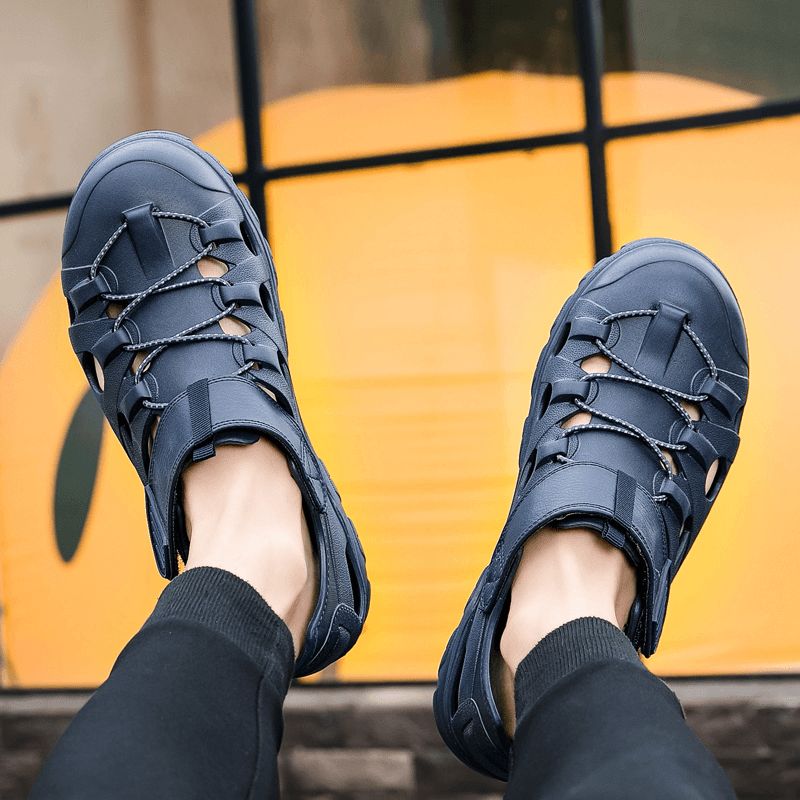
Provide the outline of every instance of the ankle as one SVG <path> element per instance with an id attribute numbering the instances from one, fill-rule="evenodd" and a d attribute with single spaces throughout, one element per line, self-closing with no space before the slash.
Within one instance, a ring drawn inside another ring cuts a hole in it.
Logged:
<path id="1" fill-rule="evenodd" d="M 302 544 L 279 530 L 262 530 L 260 536 L 251 536 L 246 533 L 234 539 L 225 535 L 196 537 L 191 544 L 186 569 L 208 566 L 226 570 L 243 579 L 259 592 L 277 614 L 284 620 L 299 599 L 310 579 L 311 571 Z"/>
<path id="2" fill-rule="evenodd" d="M 507 621 L 499 642 L 500 653 L 513 673 L 526 655 L 549 633 L 567 622 L 584 617 L 594 617 L 606 620 L 620 628 L 624 627 L 636 590 L 635 573 L 624 554 L 599 538 L 595 532 L 586 529 L 564 530 L 546 529 L 537 533 L 525 546 L 514 578 Z"/>
<path id="3" fill-rule="evenodd" d="M 263 531 L 264 523 L 298 528 L 302 512 L 302 498 L 282 452 L 266 439 L 260 439 L 251 445 L 224 445 L 217 448 L 214 457 L 188 466 L 182 475 L 183 505 L 187 528 L 192 543 L 207 536 L 235 535 L 241 537 L 252 531 Z"/>
<path id="4" fill-rule="evenodd" d="M 262 439 L 248 446 L 227 445 L 220 447 L 213 458 L 190 466 L 183 474 L 183 502 L 190 542 L 187 570 L 208 565 L 228 571 L 249 583 L 288 626 L 292 636 L 296 653 L 300 651 L 317 593 L 316 566 L 309 530 L 304 517 L 301 493 L 290 472 L 284 454 L 267 440 Z"/>

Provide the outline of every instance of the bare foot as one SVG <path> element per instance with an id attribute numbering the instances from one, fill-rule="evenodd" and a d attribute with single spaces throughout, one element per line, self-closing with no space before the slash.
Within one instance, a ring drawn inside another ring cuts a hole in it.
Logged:
<path id="1" fill-rule="evenodd" d="M 546 528 L 536 533 L 525 545 L 513 580 L 508 618 L 499 643 L 500 658 L 496 658 L 493 676 L 495 692 L 506 729 L 511 735 L 514 728 L 514 708 L 513 681 L 518 666 L 536 644 L 549 633 L 567 622 L 583 617 L 600 617 L 621 628 L 625 625 L 636 593 L 636 573 L 624 553 L 601 539 L 596 532 L 583 528 L 562 530 Z"/>
<path id="2" fill-rule="evenodd" d="M 296 656 L 300 652 L 317 593 L 317 569 L 308 526 L 304 516 L 300 491 L 291 475 L 284 454 L 266 439 L 259 439 L 255 444 L 244 446 L 230 445 L 218 447 L 215 457 L 189 466 L 183 473 L 184 508 L 190 540 L 187 569 L 203 566 L 211 566 L 227 570 L 251 584 L 287 625 L 292 635 Z"/>

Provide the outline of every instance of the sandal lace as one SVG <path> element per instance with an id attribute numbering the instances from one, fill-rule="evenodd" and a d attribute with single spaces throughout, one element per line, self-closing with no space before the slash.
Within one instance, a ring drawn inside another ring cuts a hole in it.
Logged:
<path id="1" fill-rule="evenodd" d="M 214 250 L 217 245 L 210 243 L 200 252 L 140 292 L 126 293 L 104 293 L 100 297 L 108 303 L 126 303 L 114 321 L 112 330 L 117 331 L 127 317 L 150 296 L 204 284 L 228 285 L 228 282 L 219 277 L 205 277 L 174 283 L 173 281 Z M 134 344 L 125 345 L 123 349 L 130 352 L 149 351 L 137 368 L 134 374 L 134 383 L 139 383 L 144 373 L 154 360 L 170 346 L 207 341 L 227 341 L 248 344 L 248 340 L 243 336 L 224 333 L 199 333 L 234 313 L 236 303 L 231 303 L 221 312 L 174 335 Z M 92 263 L 89 276 L 94 279 L 105 257 L 127 228 L 127 222 L 123 222 L 108 239 Z M 153 209 L 152 216 L 157 218 L 178 220 L 206 228 L 209 224 L 201 218 L 188 214 Z M 143 405 L 152 409 L 164 409 L 168 404 L 145 400 Z M 240 374 L 253 367 L 253 362 L 249 362 L 236 373 Z"/>
<path id="2" fill-rule="evenodd" d="M 663 441 L 651 436 L 641 428 L 622 418 L 596 408 L 575 397 L 573 402 L 579 410 L 606 421 L 602 423 L 591 422 L 573 426 L 564 430 L 563 434 L 565 438 L 587 430 L 604 431 L 633 437 L 643 442 L 651 449 L 658 460 L 662 469 L 669 475 L 673 475 L 673 470 L 663 451 L 680 451 L 686 449 L 686 445 Z M 629 374 L 588 373 L 580 379 L 586 381 L 606 380 L 617 381 L 639 385 L 656 392 L 678 413 L 690 428 L 695 429 L 695 422 L 679 402 L 701 403 L 708 398 L 708 394 L 691 394 L 668 387 L 654 381 L 612 351 L 598 338 L 594 342 L 599 351 Z M 709 352 L 687 321 L 681 326 L 699 351 L 713 378 L 717 378 L 718 370 Z M 656 315 L 657 311 L 653 309 L 641 309 L 610 314 L 601 321 L 604 325 L 620 319 Z M 654 499 L 663 500 L 663 496 L 659 495 Z"/>

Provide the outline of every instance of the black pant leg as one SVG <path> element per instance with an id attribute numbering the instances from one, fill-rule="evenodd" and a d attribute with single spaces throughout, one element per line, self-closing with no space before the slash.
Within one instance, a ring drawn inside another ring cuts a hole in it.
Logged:
<path id="1" fill-rule="evenodd" d="M 735 796 L 723 770 L 686 724 L 680 704 L 666 685 L 646 670 L 624 634 L 605 620 L 586 618 L 568 623 L 544 638 L 520 664 L 515 684 L 517 717 L 512 769 L 506 797 L 512 800 L 540 798 L 550 800 L 679 800 L 731 798 Z"/>
<path id="2" fill-rule="evenodd" d="M 162 798 L 181 800 L 278 797 L 277 756 L 282 733 L 282 707 L 294 666 L 293 646 L 289 630 L 252 587 L 229 572 L 211 568 L 197 568 L 181 574 L 166 588 L 149 619 L 120 655 L 109 677 L 74 719 L 42 770 L 32 793 L 31 800 L 132 800 Z"/>

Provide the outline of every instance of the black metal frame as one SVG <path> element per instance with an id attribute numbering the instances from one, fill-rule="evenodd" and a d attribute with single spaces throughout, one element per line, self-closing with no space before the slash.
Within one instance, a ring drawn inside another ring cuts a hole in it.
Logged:
<path id="1" fill-rule="evenodd" d="M 265 232 L 267 228 L 266 185 L 272 181 L 305 176 L 518 151 L 527 151 L 571 144 L 585 145 L 588 156 L 595 252 L 598 259 L 609 255 L 614 247 L 609 209 L 606 170 L 606 144 L 613 140 L 751 122 L 800 114 L 800 99 L 770 102 L 740 109 L 606 127 L 603 117 L 601 83 L 603 72 L 603 33 L 602 0 L 574 0 L 575 32 L 584 99 L 585 127 L 581 130 L 545 135 L 390 153 L 269 168 L 263 161 L 258 31 L 256 0 L 231 0 L 235 26 L 238 86 L 244 131 L 246 162 L 245 170 L 233 177 L 248 189 L 251 202 Z M 67 208 L 71 198 L 68 193 L 0 203 L 0 219 Z"/>

